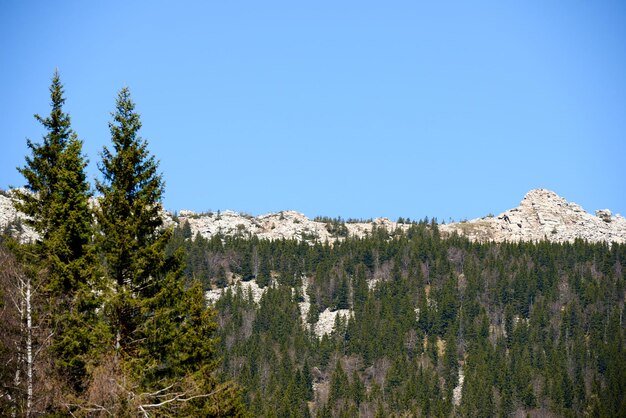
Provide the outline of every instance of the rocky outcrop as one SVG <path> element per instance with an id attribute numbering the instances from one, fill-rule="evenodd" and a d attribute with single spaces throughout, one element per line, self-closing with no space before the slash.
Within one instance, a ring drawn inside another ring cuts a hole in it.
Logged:
<path id="1" fill-rule="evenodd" d="M 346 309 L 341 309 L 333 311 L 327 308 L 319 314 L 319 320 L 315 323 L 313 328 L 315 333 L 318 337 L 322 337 L 324 335 L 332 333 L 334 329 L 335 324 L 338 315 L 342 317 L 346 322 L 349 317 L 353 315 L 353 311 Z"/>
<path id="2" fill-rule="evenodd" d="M 243 281 L 238 277 L 234 277 L 230 285 L 224 288 L 210 290 L 204 293 L 208 302 L 213 304 L 219 300 L 225 292 L 229 289 L 233 292 L 237 292 L 241 289 L 242 294 L 245 298 L 250 293 L 254 302 L 258 304 L 266 291 L 267 287 L 260 288 L 254 279 L 249 281 Z M 347 309 L 331 310 L 327 308 L 319 314 L 318 322 L 313 323 L 311 328 L 315 334 L 319 337 L 332 332 L 338 315 L 340 315 L 346 320 L 353 315 L 353 311 Z M 299 293 L 303 296 L 303 300 L 298 303 L 303 326 L 308 327 L 307 319 L 310 307 L 310 302 L 307 290 L 309 280 L 306 276 L 302 276 L 302 286 Z M 295 293 L 297 289 L 293 288 L 291 290 Z M 275 285 L 274 282 L 269 285 Z"/>
<path id="3" fill-rule="evenodd" d="M 21 242 L 34 242 L 39 238 L 39 234 L 31 227 L 27 225 L 25 221 L 28 216 L 16 210 L 13 204 L 14 200 L 13 191 L 0 191 L 0 232 L 7 231 Z M 164 210 L 161 210 L 161 216 L 163 219 L 164 227 L 177 226 L 172 214 Z M 99 209 L 99 198 L 95 197 L 91 197 L 88 202 L 94 210 Z M 24 191 L 27 189 L 20 189 Z"/>
<path id="4" fill-rule="evenodd" d="M 556 242 L 571 242 L 578 238 L 593 242 L 626 242 L 626 220 L 620 215 L 613 215 L 609 209 L 597 210 L 594 216 L 575 203 L 571 203 L 549 190 L 537 189 L 528 192 L 518 207 L 506 211 L 496 216 L 490 216 L 465 222 L 446 224 L 438 226 L 443 236 L 457 233 L 477 241 L 539 241 L 545 239 Z M 333 220 L 311 220 L 301 213 L 293 211 L 284 211 L 255 217 L 230 211 L 200 214 L 189 211 L 181 211 L 177 217 L 163 211 L 164 225 L 182 225 L 188 223 L 193 235 L 199 234 L 206 238 L 210 238 L 218 234 L 247 237 L 254 236 L 268 240 L 291 239 L 307 241 L 331 242 L 349 237 L 365 237 L 375 229 L 382 228 L 390 232 L 409 229 L 410 225 L 391 221 L 385 218 L 379 218 L 369 222 L 341 222 Z M 23 241 L 31 241 L 37 239 L 37 234 L 23 222 L 25 216 L 14 209 L 10 192 L 3 192 L 0 196 L 0 229 L 7 229 Z M 326 310 L 320 313 L 318 321 L 311 328 L 319 337 L 332 332 L 338 314 L 346 319 L 352 315 L 351 310 Z M 249 292 L 255 302 L 259 302 L 266 288 L 260 288 L 254 280 L 245 282 L 236 277 L 232 277 L 230 286 L 236 289 L 239 285 L 246 296 Z M 306 322 L 310 305 L 307 289 L 308 279 L 303 277 L 300 292 L 304 299 L 299 303 L 303 326 L 310 326 Z M 206 297 L 211 302 L 216 302 L 222 295 L 225 289 L 215 289 L 207 292 Z M 455 399 L 459 400 L 463 379 L 461 374 L 459 387 L 455 388 Z M 377 282 L 376 278 L 368 284 L 373 287 Z M 97 206 L 97 199 L 92 199 L 92 205 Z"/>
<path id="5" fill-rule="evenodd" d="M 456 387 L 454 387 L 452 401 L 455 406 L 459 406 L 461 402 L 462 396 L 462 392 L 464 381 L 464 377 L 463 366 L 459 364 L 458 375 L 458 383 Z"/>
<path id="6" fill-rule="evenodd" d="M 619 215 L 612 215 L 610 211 L 606 209 L 596 211 L 596 216 L 587 212 L 578 204 L 569 202 L 555 193 L 545 189 L 536 189 L 528 192 L 517 208 L 510 209 L 496 216 L 491 216 L 464 222 L 440 225 L 440 231 L 444 234 L 451 234 L 455 232 L 472 240 L 481 241 L 511 242 L 548 240 L 554 242 L 572 242 L 576 239 L 582 239 L 591 242 L 613 242 L 622 243 L 626 242 L 626 219 Z"/>
<path id="7" fill-rule="evenodd" d="M 518 207 L 506 211 L 496 216 L 490 216 L 463 222 L 440 225 L 440 229 L 444 236 L 455 232 L 472 240 L 484 242 L 489 241 L 539 241 L 545 239 L 556 242 L 571 242 L 578 238 L 592 242 L 626 242 L 626 219 L 619 215 L 613 215 L 609 209 L 597 210 L 595 216 L 587 212 L 578 204 L 569 202 L 551 191 L 544 189 L 536 189 L 528 192 Z M 336 226 L 328 222 L 312 220 L 300 213 L 293 211 L 285 211 L 255 217 L 228 211 L 222 213 L 198 214 L 182 210 L 178 218 L 181 223 L 188 222 L 193 234 L 199 233 L 207 239 L 216 234 L 251 236 L 255 235 L 262 239 L 293 239 L 311 241 L 331 242 L 342 239 L 347 236 L 362 237 L 372 232 L 373 228 L 384 228 L 391 232 L 397 229 L 406 230 L 410 225 L 393 222 L 385 218 L 378 218 L 371 222 L 351 222 L 343 224 L 342 233 L 338 233 Z"/>
<path id="8" fill-rule="evenodd" d="M 247 281 L 241 281 L 240 279 L 236 279 L 232 284 L 224 288 L 213 289 L 206 292 L 205 296 L 208 302 L 214 303 L 218 300 L 229 287 L 233 292 L 237 292 L 237 288 L 240 287 L 243 295 L 245 297 L 250 294 L 252 295 L 252 298 L 255 303 L 259 303 L 264 293 L 266 288 L 262 288 L 258 286 L 255 280 Z"/>
<path id="9" fill-rule="evenodd" d="M 245 236 L 250 236 L 254 235 L 261 239 L 277 240 L 284 239 L 292 239 L 308 241 L 332 242 L 343 239 L 348 236 L 362 237 L 371 233 L 374 228 L 384 228 L 389 231 L 393 231 L 397 228 L 407 229 L 409 225 L 393 222 L 386 218 L 378 218 L 370 222 L 349 222 L 337 224 L 330 222 L 311 220 L 303 214 L 295 211 L 284 211 L 254 217 L 249 215 L 228 211 L 213 213 L 196 214 L 190 211 L 184 210 L 179 213 L 178 218 L 181 225 L 188 222 L 193 235 L 199 234 L 208 239 L 217 234 L 232 236 L 238 235 Z"/>
<path id="10" fill-rule="evenodd" d="M 11 196 L 10 192 L 3 192 L 0 196 L 0 231 L 6 230 L 13 236 L 24 242 L 29 242 L 34 241 L 38 238 L 38 234 L 29 226 L 24 222 L 25 218 L 25 215 L 15 209 L 13 205 L 13 199 Z"/>

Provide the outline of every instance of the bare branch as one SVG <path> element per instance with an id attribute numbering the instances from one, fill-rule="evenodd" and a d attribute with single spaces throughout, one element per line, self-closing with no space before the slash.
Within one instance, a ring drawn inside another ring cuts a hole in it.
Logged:
<path id="1" fill-rule="evenodd" d="M 172 388 L 174 386 L 173 384 L 171 385 L 166 387 L 160 390 L 150 393 L 143 393 L 139 395 L 139 397 L 143 397 L 145 396 L 147 397 L 152 396 L 156 396 Z"/>
<path id="2" fill-rule="evenodd" d="M 172 398 L 161 402 L 156 404 L 144 404 L 139 406 L 140 409 L 145 412 L 145 408 L 157 408 L 176 401 L 181 402 L 187 402 L 196 399 L 210 397 L 223 390 L 223 388 L 219 388 L 207 394 L 202 394 L 191 396 L 187 398 L 182 398 L 186 393 L 182 393 L 178 394 Z"/>
<path id="3" fill-rule="evenodd" d="M 51 332 L 40 345 L 38 350 L 34 353 L 34 357 L 37 357 L 42 350 L 44 348 L 45 348 L 47 343 L 52 337 L 55 333 L 53 332 Z"/>
<path id="4" fill-rule="evenodd" d="M 68 412 L 71 414 L 69 415 L 76 416 L 71 412 L 70 407 L 78 408 L 83 411 L 90 412 L 104 412 L 110 416 L 114 416 L 114 414 L 108 409 L 103 406 L 96 404 L 90 404 L 90 406 L 85 406 L 78 404 L 74 404 L 68 403 L 64 405 L 68 408 Z"/>

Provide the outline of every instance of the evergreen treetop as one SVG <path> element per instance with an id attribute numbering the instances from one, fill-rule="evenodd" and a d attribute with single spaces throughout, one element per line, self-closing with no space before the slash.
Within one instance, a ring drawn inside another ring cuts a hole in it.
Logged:
<path id="1" fill-rule="evenodd" d="M 106 315 L 115 335 L 115 351 L 123 366 L 117 381 L 132 405 L 131 409 L 146 416 L 154 414 L 173 416 L 244 416 L 245 412 L 240 402 L 238 388 L 230 383 L 220 384 L 215 372 L 218 362 L 215 357 L 213 334 L 216 328 L 214 310 L 206 308 L 201 287 L 197 282 L 187 288 L 182 277 L 182 262 L 176 249 L 168 257 L 166 249 L 172 235 L 171 229 L 164 229 L 161 213 L 161 199 L 164 188 L 156 159 L 149 154 L 146 141 L 138 135 L 141 123 L 128 89 L 120 90 L 110 127 L 113 150 L 104 147 L 100 168 L 104 179 L 96 185 L 102 195 L 98 217 L 102 238 L 100 247 L 111 284 L 115 290 L 105 305 Z"/>
<path id="2" fill-rule="evenodd" d="M 27 140 L 33 156 L 26 157 L 26 166 L 17 169 L 26 179 L 26 191 L 16 190 L 16 208 L 29 216 L 28 221 L 41 236 L 38 254 L 49 274 L 48 289 L 64 294 L 70 293 L 93 278 L 93 265 L 95 260 L 91 240 L 92 234 L 92 214 L 89 204 L 91 190 L 85 172 L 87 161 L 82 152 L 82 143 L 71 128 L 69 115 L 62 110 L 65 100 L 59 74 L 55 71 L 50 89 L 52 110 L 48 117 L 35 116 L 48 132 L 40 145 Z"/>
<path id="3" fill-rule="evenodd" d="M 88 379 L 87 372 L 88 364 L 94 361 L 94 351 L 106 333 L 105 328 L 95 320 L 97 306 L 102 305 L 98 295 L 94 290 L 98 289 L 96 259 L 93 243 L 92 213 L 89 203 L 91 191 L 85 172 L 87 161 L 82 152 L 82 143 L 72 129 L 69 115 L 62 110 L 65 100 L 59 74 L 55 70 L 50 89 L 52 109 L 48 117 L 35 116 L 47 131 L 41 144 L 27 143 L 33 155 L 26 157 L 26 166 L 17 169 L 25 178 L 27 191 L 16 190 L 16 208 L 29 216 L 28 221 L 40 235 L 40 240 L 27 251 L 32 268 L 35 286 L 43 292 L 45 303 L 38 304 L 33 308 L 51 330 L 47 348 L 55 366 L 51 378 L 70 388 L 77 395 L 84 389 Z"/>
<path id="4" fill-rule="evenodd" d="M 110 276 L 116 280 L 118 284 L 128 286 L 133 290 L 145 291 L 151 278 L 155 278 L 164 267 L 165 262 L 164 249 L 170 235 L 162 230 L 163 222 L 161 215 L 161 200 L 164 188 L 162 177 L 158 171 L 158 162 L 148 151 L 146 141 L 139 136 L 138 132 L 141 127 L 139 114 L 135 112 L 135 105 L 131 98 L 129 88 L 123 88 L 118 95 L 113 120 L 109 125 L 113 147 L 113 152 L 105 146 L 102 153 L 102 161 L 99 167 L 103 177 L 103 182 L 97 181 L 97 189 L 102 195 L 98 217 L 104 238 L 102 245 L 106 260 L 106 267 Z"/>

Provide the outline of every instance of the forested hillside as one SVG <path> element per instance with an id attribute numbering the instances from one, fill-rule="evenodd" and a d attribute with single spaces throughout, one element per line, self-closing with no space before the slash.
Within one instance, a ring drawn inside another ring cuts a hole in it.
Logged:
<path id="1" fill-rule="evenodd" d="M 266 289 L 257 304 L 241 284 L 229 286 L 217 302 L 222 370 L 245 388 L 245 402 L 255 416 L 314 416 L 327 417 L 378 416 L 525 416 L 624 416 L 626 409 L 626 344 L 623 319 L 626 284 L 626 246 L 578 242 L 561 244 L 551 242 L 479 244 L 457 236 L 441 240 L 436 223 L 420 222 L 405 232 L 391 233 L 381 228 L 365 239 L 348 239 L 335 245 L 222 237 L 192 239 L 183 227 L 176 231 L 170 248 L 184 248 L 187 255 L 186 277 L 203 279 L 205 289 L 224 286 L 235 277 L 255 281 Z M 349 309 L 347 317 L 337 316 L 333 333 L 318 338 L 310 327 L 321 311 Z M 302 319 L 303 283 L 311 303 L 308 315 Z"/>
<path id="2" fill-rule="evenodd" d="M 95 191 L 86 177 L 82 141 L 72 129 L 59 76 L 55 73 L 50 89 L 51 111 L 48 117 L 35 116 L 46 132 L 40 142 L 28 141 L 29 154 L 20 170 L 26 186 L 6 194 L 20 215 L 0 233 L 0 416 L 164 416 L 353 417 L 626 416 L 626 325 L 624 321 L 626 289 L 626 245 L 618 242 L 590 242 L 578 238 L 569 242 L 532 241 L 496 242 L 474 242 L 450 230 L 443 236 L 436 221 L 363 222 L 348 227 L 341 219 L 315 218 L 325 235 L 309 236 L 294 213 L 287 213 L 299 239 L 262 239 L 237 225 L 227 233 L 195 234 L 189 220 L 173 215 L 173 223 L 165 223 L 161 201 L 165 189 L 157 160 L 140 134 L 141 121 L 127 87 L 119 92 L 109 126 L 111 143 L 101 151 Z M 492 223 L 501 229 L 531 219 L 516 213 Z M 258 230 L 272 230 L 282 214 L 268 216 Z M 614 222 L 606 212 L 603 219 L 588 222 Z M 544 219 L 541 228 L 552 225 Z"/>

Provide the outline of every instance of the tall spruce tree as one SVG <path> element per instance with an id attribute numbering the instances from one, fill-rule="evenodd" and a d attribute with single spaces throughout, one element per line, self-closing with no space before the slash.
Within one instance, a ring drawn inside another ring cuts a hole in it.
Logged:
<path id="1" fill-rule="evenodd" d="M 58 72 L 55 71 L 50 89 L 52 110 L 48 118 L 34 115 L 47 131 L 42 144 L 37 144 L 28 139 L 27 144 L 32 153 L 31 157 L 26 156 L 26 165 L 18 170 L 26 180 L 26 191 L 18 189 L 14 191 L 17 198 L 15 207 L 28 216 L 26 222 L 33 226 L 40 236 L 40 253 L 52 270 L 49 287 L 62 292 L 73 289 L 78 283 L 85 281 L 78 264 L 84 263 L 86 255 L 91 254 L 90 240 L 92 235 L 92 214 L 89 207 L 90 189 L 85 172 L 87 161 L 82 154 L 82 143 L 72 129 L 69 115 L 63 112 L 63 89 Z"/>
<path id="2" fill-rule="evenodd" d="M 147 142 L 138 135 L 141 126 L 140 117 L 135 111 L 135 105 L 131 99 L 129 89 L 124 87 L 118 95 L 113 120 L 109 125 L 114 152 L 105 147 L 102 153 L 102 162 L 99 167 L 103 176 L 104 182 L 97 181 L 97 189 L 102 195 L 98 220 L 105 238 L 101 244 L 108 273 L 120 286 L 145 295 L 150 291 L 150 285 L 163 270 L 165 262 L 164 249 L 170 234 L 162 229 L 163 223 L 160 203 L 164 189 L 162 177 L 157 171 L 158 163 L 154 156 L 148 155 Z"/>
<path id="3" fill-rule="evenodd" d="M 39 239 L 27 253 L 35 255 L 32 262 L 41 273 L 36 275 L 42 282 L 34 283 L 44 294 L 45 306 L 39 306 L 39 314 L 45 317 L 50 328 L 50 350 L 56 373 L 52 375 L 68 390 L 65 394 L 80 394 L 84 389 L 88 379 L 87 371 L 105 331 L 96 314 L 96 308 L 101 305 L 97 295 L 96 257 L 92 241 L 92 213 L 89 203 L 91 192 L 85 173 L 87 161 L 82 152 L 82 143 L 72 129 L 69 115 L 62 110 L 65 100 L 59 74 L 55 71 L 50 89 L 52 110 L 48 117 L 35 116 L 47 131 L 40 145 L 28 140 L 27 144 L 33 155 L 26 157 L 26 165 L 18 170 L 26 180 L 26 190 L 15 189 L 15 207 L 30 217 L 26 221 L 39 233 Z"/>
<path id="4" fill-rule="evenodd" d="M 166 257 L 166 246 L 171 235 L 171 229 L 164 229 L 161 213 L 161 199 L 164 188 L 157 161 L 148 151 L 147 142 L 138 135 L 141 123 L 128 89 L 123 87 L 117 98 L 116 108 L 110 127 L 113 149 L 104 148 L 100 168 L 104 180 L 97 183 L 97 188 L 102 195 L 98 217 L 102 239 L 101 248 L 107 272 L 115 289 L 106 309 L 116 337 L 116 352 L 122 365 L 127 402 L 126 409 L 111 409 L 122 414 L 201 416 L 240 416 L 244 414 L 237 389 L 230 384 L 219 384 L 214 375 L 217 364 L 214 354 L 213 333 L 215 329 L 214 311 L 205 307 L 202 290 L 198 284 L 185 288 L 179 254 Z"/>
<path id="5" fill-rule="evenodd" d="M 155 293 L 157 282 L 165 271 L 165 248 L 170 234 L 162 228 L 163 222 L 160 213 L 161 207 L 160 202 L 163 192 L 162 176 L 157 172 L 158 164 L 154 156 L 149 155 L 146 141 L 139 136 L 141 123 L 128 89 L 124 87 L 118 95 L 113 120 L 109 124 L 113 149 L 103 148 L 102 161 L 99 166 L 104 181 L 96 181 L 97 190 L 102 194 L 97 218 L 101 232 L 100 247 L 108 277 L 115 282 L 115 293 L 108 306 L 108 312 L 116 338 L 116 348 L 132 353 L 137 348 L 133 345 L 137 340 L 135 332 L 140 320 L 141 299 Z"/>

